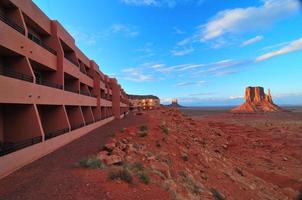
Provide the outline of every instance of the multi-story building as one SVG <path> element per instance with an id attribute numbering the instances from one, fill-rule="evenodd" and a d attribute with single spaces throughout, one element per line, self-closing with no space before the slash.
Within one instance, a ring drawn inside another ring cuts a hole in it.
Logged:
<path id="1" fill-rule="evenodd" d="M 135 110 L 150 110 L 158 108 L 160 105 L 160 99 L 157 97 L 153 95 L 128 95 L 128 96 L 130 103 L 130 109 Z"/>
<path id="2" fill-rule="evenodd" d="M 0 165 L 0 176 L 8 172 L 13 168 L 17 168 L 52 151 L 57 148 L 114 119 L 119 118 L 128 112 L 129 104 L 128 97 L 115 78 L 110 78 L 99 70 L 99 66 L 85 55 L 81 51 L 75 44 L 75 40 L 58 21 L 49 19 L 31 0 L 0 0 L 0 7 L 0 163 L 6 163 L 6 165 Z"/>

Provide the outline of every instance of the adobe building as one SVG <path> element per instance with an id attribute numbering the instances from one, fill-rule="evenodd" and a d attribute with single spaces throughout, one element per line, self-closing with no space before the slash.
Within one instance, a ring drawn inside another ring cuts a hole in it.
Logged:
<path id="1" fill-rule="evenodd" d="M 123 117 L 129 110 L 129 103 L 128 96 L 116 79 L 110 78 L 100 71 L 98 64 L 88 58 L 75 44 L 75 40 L 58 21 L 49 19 L 31 0 L 0 0 L 0 7 L 0 178 L 26 164 L 47 154 L 75 139 L 117 118 Z"/>
<path id="2" fill-rule="evenodd" d="M 160 100 L 157 96 L 151 95 L 128 95 L 128 96 L 130 103 L 130 109 L 133 110 L 150 110 L 158 108 L 160 105 Z"/>

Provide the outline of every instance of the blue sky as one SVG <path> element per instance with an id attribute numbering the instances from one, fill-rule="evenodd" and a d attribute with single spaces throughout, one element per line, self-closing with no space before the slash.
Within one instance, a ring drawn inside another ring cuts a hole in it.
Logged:
<path id="1" fill-rule="evenodd" d="M 53 0 L 33 0 L 50 18 L 59 20 L 63 25 L 74 37 L 79 48 L 90 58 L 96 61 L 103 72 L 116 77 L 128 93 L 141 94 L 153 94 L 159 96 L 164 104 L 174 98 L 178 98 L 181 104 L 200 106 L 234 105 L 243 102 L 244 90 L 246 86 L 262 86 L 266 89 L 270 88 L 275 102 L 281 104 L 302 104 L 302 18 L 299 0 L 247 0 L 243 1 L 233 0 L 222 1 L 218 0 L 88 0 L 84 1 L 76 0 L 71 1 Z"/>

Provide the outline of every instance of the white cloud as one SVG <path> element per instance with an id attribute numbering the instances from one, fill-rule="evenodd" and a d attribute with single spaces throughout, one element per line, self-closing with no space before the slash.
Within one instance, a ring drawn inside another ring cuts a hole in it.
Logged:
<path id="1" fill-rule="evenodd" d="M 195 75 L 206 74 L 212 75 L 215 76 L 223 76 L 240 72 L 245 66 L 253 62 L 254 61 L 248 60 L 239 60 L 225 59 L 227 60 L 223 60 L 216 62 L 210 63 L 203 66 L 204 70 L 199 71 L 195 72 Z M 237 67 L 241 66 L 240 67 L 240 68 Z"/>
<path id="2" fill-rule="evenodd" d="M 241 96 L 230 96 L 229 99 L 232 100 L 239 99 L 243 99 L 245 97 Z"/>
<path id="3" fill-rule="evenodd" d="M 121 0 L 123 3 L 131 5 L 140 6 L 142 5 L 147 6 L 153 6 L 158 5 L 158 1 L 156 0 Z"/>
<path id="4" fill-rule="evenodd" d="M 190 86 L 194 85 L 199 86 L 203 85 L 207 82 L 205 81 L 190 81 L 192 82 L 188 81 L 190 82 L 182 82 L 175 85 L 175 86 L 180 87 Z"/>
<path id="5" fill-rule="evenodd" d="M 166 66 L 164 65 L 166 64 L 156 64 L 149 66 L 153 69 L 161 69 Z"/>
<path id="6" fill-rule="evenodd" d="M 167 104 L 171 103 L 173 98 L 169 97 L 164 97 L 160 98 L 161 105 L 162 104 Z"/>
<path id="7" fill-rule="evenodd" d="M 180 35 L 185 33 L 185 32 L 177 27 L 173 27 L 173 29 L 175 33 Z"/>
<path id="8" fill-rule="evenodd" d="M 211 96 L 215 93 L 209 92 L 205 92 L 203 93 L 195 93 L 187 95 L 190 97 L 199 96 L 200 97 L 201 96 L 205 97 L 205 96 L 209 97 L 207 96 Z"/>
<path id="9" fill-rule="evenodd" d="M 242 42 L 241 46 L 247 46 L 258 42 L 262 40 L 263 40 L 263 36 L 258 36 L 260 35 L 256 36 L 247 40 L 243 42 Z"/>
<path id="10" fill-rule="evenodd" d="M 260 49 L 263 51 L 266 50 L 274 49 L 279 47 L 284 46 L 290 43 L 291 42 L 280 42 L 282 43 L 278 43 L 273 45 L 266 46 Z"/>
<path id="11" fill-rule="evenodd" d="M 110 28 L 110 34 L 122 34 L 128 37 L 135 37 L 139 35 L 139 33 L 136 26 L 131 25 L 119 24 L 113 24 Z"/>
<path id="12" fill-rule="evenodd" d="M 143 73 L 143 71 L 141 69 L 137 68 L 129 68 L 122 70 L 123 74 L 124 74 L 122 78 L 126 80 L 132 81 L 135 82 L 146 82 L 154 80 L 154 79 L 151 75 Z"/>
<path id="13" fill-rule="evenodd" d="M 215 17 L 210 20 L 204 25 L 200 26 L 201 38 L 199 38 L 203 41 L 214 39 L 229 33 L 237 33 L 245 31 L 252 30 L 259 28 L 267 27 L 267 26 L 275 21 L 290 15 L 299 11 L 300 7 L 298 0 L 263 0 L 263 5 L 256 7 L 240 8 L 225 10 L 218 13 Z"/>
<path id="14" fill-rule="evenodd" d="M 187 38 L 186 38 L 182 40 L 177 43 L 178 46 L 183 46 L 188 44 L 192 42 L 193 40 L 194 42 L 194 37 L 189 37 Z"/>
<path id="15" fill-rule="evenodd" d="M 193 3 L 197 5 L 201 5 L 205 0 L 122 0 L 120 1 L 128 5 L 139 6 L 145 6 L 162 7 L 166 7 L 173 8 L 178 4 L 184 4 Z"/>
<path id="16" fill-rule="evenodd" d="M 85 44 L 83 45 L 90 46 L 94 46 L 97 44 L 97 40 L 102 36 L 98 33 L 90 33 L 86 32 L 84 28 L 80 27 L 71 26 L 67 26 L 68 30 L 70 33 L 75 39 L 76 43 Z"/>
<path id="17" fill-rule="evenodd" d="M 172 55 L 175 56 L 183 56 L 191 53 L 195 51 L 194 50 L 193 48 L 186 48 L 182 49 L 175 49 L 171 51 Z"/>
<path id="18" fill-rule="evenodd" d="M 302 38 L 300 38 L 294 41 L 293 41 L 287 45 L 278 50 L 269 52 L 269 53 L 264 54 L 256 58 L 256 62 L 260 62 L 271 58 L 274 57 L 286 54 L 297 51 L 302 50 Z"/>
<path id="19" fill-rule="evenodd" d="M 182 71 L 194 69 L 205 66 L 204 64 L 186 64 L 186 65 L 179 69 L 178 70 L 178 71 Z"/>

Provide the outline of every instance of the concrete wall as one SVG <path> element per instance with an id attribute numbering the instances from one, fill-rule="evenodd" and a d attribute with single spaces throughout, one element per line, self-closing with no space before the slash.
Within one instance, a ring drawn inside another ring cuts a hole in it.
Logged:
<path id="1" fill-rule="evenodd" d="M 22 141 L 23 140 L 42 135 L 38 121 L 39 121 L 37 114 L 33 105 L 6 105 L 3 110 L 4 110 L 4 139 L 5 141 L 14 142 Z"/>
<path id="2" fill-rule="evenodd" d="M 62 105 L 58 106 L 40 105 L 39 104 L 38 108 L 44 132 L 46 134 L 50 132 L 51 132 L 63 129 L 69 128 L 68 120 L 66 115 L 64 111 L 64 107 Z"/>
<path id="3" fill-rule="evenodd" d="M 20 150 L 4 156 L 0 157 L 0 179 L 6 176 L 24 166 L 46 155 L 67 144 L 97 128 L 110 122 L 114 119 L 113 117 L 105 120 L 100 121 L 97 123 L 81 128 L 60 136 L 50 139 L 46 141 Z"/>

